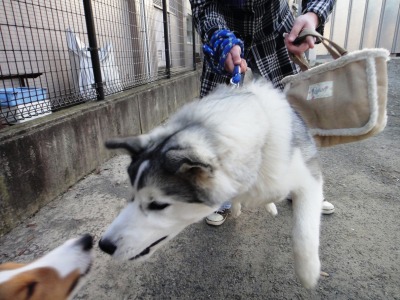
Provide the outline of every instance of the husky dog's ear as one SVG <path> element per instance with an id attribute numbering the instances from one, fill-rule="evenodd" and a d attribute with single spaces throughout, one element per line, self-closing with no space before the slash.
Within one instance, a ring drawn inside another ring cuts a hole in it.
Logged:
<path id="1" fill-rule="evenodd" d="M 135 136 L 137 137 L 117 138 L 111 139 L 106 141 L 105 146 L 109 149 L 123 149 L 127 150 L 131 154 L 136 154 L 140 153 L 144 150 L 145 150 L 147 145 L 144 145 L 143 140 L 140 136 Z"/>
<path id="2" fill-rule="evenodd" d="M 201 157 L 190 149 L 175 149 L 166 151 L 163 163 L 165 168 L 170 172 L 175 173 L 180 173 L 185 175 L 199 177 L 203 178 L 205 176 L 210 178 L 213 174 L 213 170 L 212 165 L 208 163 L 205 159 Z"/>

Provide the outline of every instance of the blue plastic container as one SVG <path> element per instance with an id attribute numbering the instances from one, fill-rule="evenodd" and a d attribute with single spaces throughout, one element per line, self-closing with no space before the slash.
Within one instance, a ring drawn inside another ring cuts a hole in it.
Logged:
<path id="1" fill-rule="evenodd" d="M 10 88 L 0 89 L 0 106 L 3 107 L 15 106 L 39 101 L 42 101 L 46 99 L 46 89 L 40 88 L 19 87 L 17 88 Z"/>

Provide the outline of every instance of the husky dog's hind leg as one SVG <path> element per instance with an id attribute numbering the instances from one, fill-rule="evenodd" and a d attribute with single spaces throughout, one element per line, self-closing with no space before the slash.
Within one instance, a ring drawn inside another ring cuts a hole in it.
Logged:
<path id="1" fill-rule="evenodd" d="M 319 244 L 319 235 L 320 219 L 323 197 L 323 183 L 321 173 L 313 173 L 306 165 L 303 161 L 300 160 L 302 165 L 298 167 L 303 170 L 299 173 L 298 180 L 303 184 L 296 189 L 292 191 L 293 219 L 293 245 L 295 264 L 295 271 L 302 284 L 307 288 L 311 288 L 315 286 L 320 275 Z"/>

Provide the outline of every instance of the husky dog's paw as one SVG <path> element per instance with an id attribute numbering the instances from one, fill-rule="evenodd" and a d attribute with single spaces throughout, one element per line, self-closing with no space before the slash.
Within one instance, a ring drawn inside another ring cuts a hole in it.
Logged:
<path id="1" fill-rule="evenodd" d="M 239 216 L 240 216 L 241 212 L 241 204 L 239 203 L 232 203 L 231 210 L 231 216 L 235 218 Z"/>
<path id="2" fill-rule="evenodd" d="M 305 258 L 303 257 L 300 261 L 295 259 L 295 270 L 298 277 L 301 283 L 305 288 L 310 289 L 314 288 L 317 284 L 318 280 L 320 277 L 320 262 L 318 258 L 318 257 L 311 259 L 311 257 Z"/>
<path id="3" fill-rule="evenodd" d="M 278 213 L 276 206 L 274 203 L 270 203 L 266 205 L 266 209 L 271 215 L 275 217 Z"/>

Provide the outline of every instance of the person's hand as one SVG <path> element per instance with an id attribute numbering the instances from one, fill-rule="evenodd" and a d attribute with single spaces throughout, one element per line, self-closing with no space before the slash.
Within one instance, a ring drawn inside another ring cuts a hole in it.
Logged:
<path id="1" fill-rule="evenodd" d="M 299 56 L 309 49 L 314 47 L 315 42 L 314 37 L 307 36 L 304 42 L 298 45 L 294 45 L 293 43 L 303 29 L 316 29 L 320 20 L 316 14 L 312 12 L 309 12 L 296 18 L 292 29 L 290 33 L 285 36 L 285 44 L 289 52 Z"/>
<path id="2" fill-rule="evenodd" d="M 247 64 L 245 60 L 241 58 L 241 50 L 240 46 L 236 45 L 235 45 L 228 54 L 226 58 L 225 65 L 225 70 L 230 73 L 233 73 L 234 67 L 236 65 L 240 65 L 240 72 L 243 73 L 247 71 Z"/>

